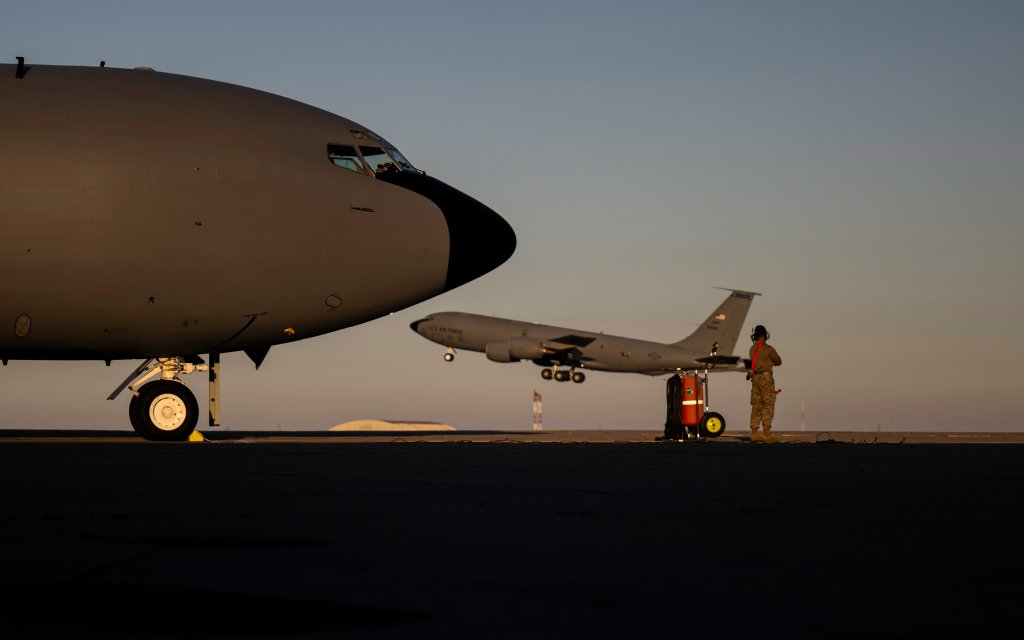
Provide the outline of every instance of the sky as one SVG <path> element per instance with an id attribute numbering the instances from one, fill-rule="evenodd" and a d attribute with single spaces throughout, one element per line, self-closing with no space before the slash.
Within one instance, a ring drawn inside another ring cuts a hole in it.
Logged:
<path id="1" fill-rule="evenodd" d="M 349 118 L 391 140 L 413 164 L 493 208 L 517 231 L 518 250 L 503 266 L 473 282 L 392 315 L 339 332 L 273 348 L 258 371 L 242 353 L 222 356 L 222 429 L 322 429 L 355 419 L 435 421 L 465 429 L 528 430 L 534 389 L 542 394 L 545 429 L 662 429 L 665 419 L 664 378 L 593 371 L 584 384 L 545 382 L 533 363 L 498 364 L 470 351 L 444 363 L 443 348 L 412 333 L 408 323 L 435 311 L 467 311 L 668 342 L 687 336 L 724 297 L 720 287 L 757 291 L 738 349 L 754 324 L 766 324 L 784 363 L 777 370 L 776 430 L 1021 431 L 1018 409 L 1024 385 L 1024 4 L 1013 1 L 604 2 L 598 1 L 281 2 L 210 0 L 204 2 L 1 0 L 0 61 L 33 64 L 139 66 L 248 86 L 295 99 Z M 128 428 L 126 396 L 105 400 L 138 362 L 13 362 L 0 369 L 0 428 Z M 710 408 L 724 415 L 727 432 L 747 431 L 750 387 L 741 374 L 720 373 L 710 379 Z M 185 378 L 204 408 L 208 397 L 205 373 Z"/>

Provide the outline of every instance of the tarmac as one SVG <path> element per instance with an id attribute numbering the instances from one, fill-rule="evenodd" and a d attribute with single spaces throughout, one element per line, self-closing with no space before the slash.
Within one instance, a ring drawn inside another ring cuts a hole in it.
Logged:
<path id="1" fill-rule="evenodd" d="M 1019 637 L 1024 576 L 1020 498 L 1024 483 L 1024 433 L 782 432 L 778 444 L 751 443 L 736 435 L 685 442 L 657 441 L 660 431 L 457 432 L 453 433 L 222 432 L 203 428 L 201 443 L 153 443 L 120 431 L 0 431 L 0 638 L 339 638 L 480 637 L 723 638 L 784 634 L 788 638 Z"/>

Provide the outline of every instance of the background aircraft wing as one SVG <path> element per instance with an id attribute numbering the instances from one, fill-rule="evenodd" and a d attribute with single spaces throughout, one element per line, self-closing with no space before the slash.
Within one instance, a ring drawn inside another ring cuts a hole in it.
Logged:
<path id="1" fill-rule="evenodd" d="M 543 341 L 542 345 L 545 352 L 544 356 L 533 361 L 546 366 L 557 364 L 559 365 L 575 367 L 593 359 L 584 355 L 580 348 L 587 346 L 596 339 L 592 337 L 571 334 Z"/>
<path id="2" fill-rule="evenodd" d="M 576 347 L 585 347 L 594 342 L 595 337 L 583 336 L 575 334 L 568 334 L 566 335 L 551 339 L 545 340 L 544 341 L 545 346 L 553 346 L 558 349 L 560 345 L 570 345 Z"/>

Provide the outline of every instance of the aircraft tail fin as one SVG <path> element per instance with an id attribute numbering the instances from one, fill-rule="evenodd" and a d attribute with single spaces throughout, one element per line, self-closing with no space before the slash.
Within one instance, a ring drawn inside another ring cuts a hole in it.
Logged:
<path id="1" fill-rule="evenodd" d="M 723 289 L 732 292 L 693 333 L 672 345 L 705 353 L 709 353 L 714 343 L 718 342 L 718 354 L 723 355 L 732 355 L 754 296 L 762 294 L 755 292 L 731 289 Z"/>

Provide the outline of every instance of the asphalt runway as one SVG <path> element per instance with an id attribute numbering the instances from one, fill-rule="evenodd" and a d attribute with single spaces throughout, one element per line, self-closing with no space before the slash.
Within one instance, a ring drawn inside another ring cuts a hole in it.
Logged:
<path id="1" fill-rule="evenodd" d="M 1024 570 L 1021 494 L 1024 484 L 1024 434 L 785 433 L 780 444 L 751 444 L 736 436 L 686 443 L 654 441 L 655 432 L 591 432 L 398 434 L 222 433 L 204 430 L 207 442 L 146 443 L 129 432 L 0 432 L 0 472 L 4 488 L 0 516 L 0 638 L 312 638 L 739 637 L 779 635 L 790 638 L 1020 637 Z"/>

